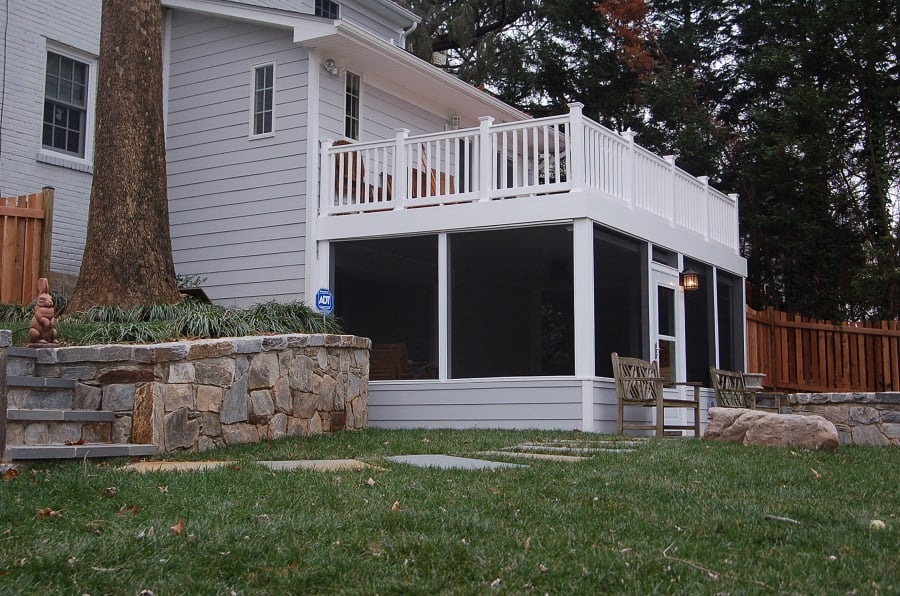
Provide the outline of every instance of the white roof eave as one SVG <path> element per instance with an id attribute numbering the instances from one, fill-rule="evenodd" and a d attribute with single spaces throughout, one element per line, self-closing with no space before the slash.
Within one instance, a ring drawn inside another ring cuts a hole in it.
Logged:
<path id="1" fill-rule="evenodd" d="M 420 90 L 420 94 L 438 98 L 444 103 L 456 104 L 461 116 L 463 112 L 480 116 L 493 116 L 499 121 L 517 121 L 531 118 L 531 116 L 408 52 L 377 37 L 355 25 L 340 20 L 335 22 L 336 35 L 296 42 L 302 45 L 320 49 L 325 59 L 327 52 L 334 52 L 355 68 L 366 74 L 367 80 L 380 79 L 392 81 L 410 90 L 410 82 L 414 80 L 416 89 Z"/>

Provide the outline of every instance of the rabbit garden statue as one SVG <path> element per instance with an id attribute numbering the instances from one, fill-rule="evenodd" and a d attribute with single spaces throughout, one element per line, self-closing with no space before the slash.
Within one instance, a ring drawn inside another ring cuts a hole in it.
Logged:
<path id="1" fill-rule="evenodd" d="M 38 281 L 38 294 L 35 305 L 34 314 L 31 320 L 29 334 L 31 345 L 42 347 L 48 347 L 56 344 L 57 338 L 56 322 L 53 298 L 50 293 L 49 280 L 41 277 Z"/>

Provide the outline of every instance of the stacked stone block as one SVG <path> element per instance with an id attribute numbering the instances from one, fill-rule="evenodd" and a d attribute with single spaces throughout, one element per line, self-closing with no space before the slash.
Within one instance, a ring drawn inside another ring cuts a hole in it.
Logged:
<path id="1" fill-rule="evenodd" d="M 367 427 L 368 415 L 368 376 L 370 340 L 354 336 L 294 334 L 258 337 L 233 338 L 146 345 L 118 345 L 60 348 L 40 350 L 36 374 L 76 380 L 74 408 L 112 411 L 116 415 L 111 433 L 113 442 L 154 443 L 160 451 L 205 450 L 230 444 Z"/>
<path id="2" fill-rule="evenodd" d="M 834 424 L 838 432 L 841 444 L 872 445 L 900 445 L 900 392 L 849 392 L 847 393 L 797 393 L 789 396 L 789 402 L 793 413 L 821 415 Z"/>

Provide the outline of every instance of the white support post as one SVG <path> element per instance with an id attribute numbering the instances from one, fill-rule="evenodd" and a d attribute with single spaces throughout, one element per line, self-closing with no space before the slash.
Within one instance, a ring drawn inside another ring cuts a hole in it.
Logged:
<path id="1" fill-rule="evenodd" d="M 448 249 L 449 239 L 447 233 L 438 233 L 438 240 L 438 371 L 438 379 L 445 382 L 449 377 L 450 359 L 449 355 L 450 351 L 449 302 L 449 270 Z"/>
<path id="2" fill-rule="evenodd" d="M 479 201 L 489 201 L 492 188 L 492 178 L 494 153 L 492 147 L 490 130 L 495 118 L 488 116 L 479 117 L 480 126 L 479 124 L 479 186 L 478 190 L 479 196 Z"/>
<path id="3" fill-rule="evenodd" d="M 570 177 L 571 191 L 583 190 L 585 186 L 586 169 L 585 156 L 585 133 L 583 115 L 583 104 L 578 102 L 568 103 L 569 111 L 569 141 L 571 145 L 567 154 L 567 167 Z"/>
<path id="4" fill-rule="evenodd" d="M 711 199 L 709 183 L 709 176 L 698 176 L 697 178 L 704 186 L 704 207 L 702 211 L 702 215 L 703 219 L 702 224 L 704 239 L 707 243 L 710 238 L 710 219 Z"/>
<path id="5" fill-rule="evenodd" d="M 676 222 L 676 209 L 675 176 L 675 167 L 676 155 L 667 155 L 662 157 L 669 167 L 669 176 L 670 180 L 669 187 L 669 226 L 674 229 Z"/>
<path id="6" fill-rule="evenodd" d="M 740 247 L 741 243 L 740 241 L 739 218 L 739 195 L 735 193 L 727 195 L 733 201 L 734 205 L 733 230 L 734 254 L 740 256 Z"/>
<path id="7" fill-rule="evenodd" d="M 392 186 L 392 200 L 394 204 L 394 209 L 404 209 L 408 198 L 409 162 L 407 154 L 407 146 L 406 142 L 411 130 L 404 128 L 396 129 L 394 156 L 394 160 Z"/>
<path id="8" fill-rule="evenodd" d="M 627 151 L 624 159 L 622 176 L 623 178 L 623 197 L 628 208 L 633 210 L 635 201 L 634 192 L 635 151 L 635 139 L 636 133 L 630 129 L 620 133 L 620 134 L 626 141 L 628 145 Z"/>
<path id="9" fill-rule="evenodd" d="M 593 393 L 592 389 L 595 360 L 594 273 L 593 222 L 588 218 L 581 218 L 573 221 L 574 276 L 575 364 L 575 376 L 582 381 L 582 430 L 589 432 L 593 431 Z"/>
<path id="10" fill-rule="evenodd" d="M 333 206 L 334 198 L 334 161 L 330 159 L 328 149 L 332 147 L 334 143 L 332 139 L 325 138 L 320 142 L 321 184 L 319 195 L 318 213 L 314 215 L 325 214 L 330 214 Z"/>

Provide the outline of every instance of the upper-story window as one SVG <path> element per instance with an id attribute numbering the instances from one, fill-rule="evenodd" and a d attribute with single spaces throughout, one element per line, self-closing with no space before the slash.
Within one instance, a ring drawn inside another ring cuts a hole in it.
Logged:
<path id="1" fill-rule="evenodd" d="M 340 6 L 338 3 L 331 0 L 315 0 L 315 15 L 322 17 L 335 19 L 339 18 Z"/>
<path id="2" fill-rule="evenodd" d="M 42 145 L 46 149 L 82 158 L 86 156 L 86 139 L 88 132 L 89 65 L 76 59 L 48 50 L 45 80 L 45 93 L 42 135 Z"/>
<path id="3" fill-rule="evenodd" d="M 360 139 L 359 138 L 360 106 L 360 76 L 349 71 L 346 72 L 345 97 L 345 137 L 356 140 Z"/>
<path id="4" fill-rule="evenodd" d="M 274 65 L 272 63 L 253 67 L 253 95 L 251 121 L 251 133 L 255 136 L 273 133 L 274 127 Z"/>

